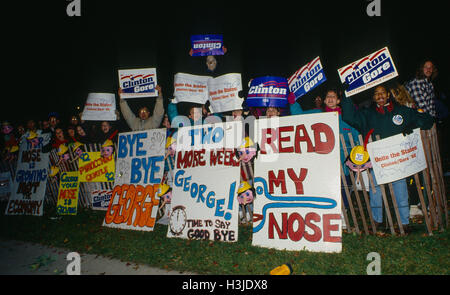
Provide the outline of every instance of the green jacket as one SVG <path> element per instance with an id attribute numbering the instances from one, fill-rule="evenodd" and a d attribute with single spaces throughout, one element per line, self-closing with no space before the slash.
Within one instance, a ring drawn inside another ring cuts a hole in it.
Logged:
<path id="1" fill-rule="evenodd" d="M 343 120 L 358 130 L 364 136 L 373 128 L 374 130 L 373 135 L 380 135 L 381 139 L 409 131 L 416 128 L 429 129 L 433 126 L 434 122 L 433 118 L 426 113 L 420 113 L 414 109 L 405 106 L 399 105 L 391 101 L 391 109 L 386 106 L 378 109 L 374 105 L 370 107 L 357 110 L 353 104 L 350 98 L 344 98 L 341 104 L 342 106 Z"/>

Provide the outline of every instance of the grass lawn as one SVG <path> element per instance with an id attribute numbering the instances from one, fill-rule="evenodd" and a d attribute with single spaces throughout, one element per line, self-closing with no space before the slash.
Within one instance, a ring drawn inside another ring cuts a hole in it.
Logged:
<path id="1" fill-rule="evenodd" d="M 56 247 L 61 247 L 81 253 L 96 254 L 131 262 L 142 263 L 152 266 L 171 270 L 186 271 L 202 274 L 268 274 L 270 270 L 284 263 L 290 263 L 293 268 L 293 274 L 335 274 L 364 275 L 370 261 L 366 260 L 368 253 L 377 251 L 381 257 L 381 274 L 425 274 L 434 275 L 450 273 L 449 239 L 449 231 L 440 232 L 435 231 L 433 236 L 427 236 L 425 224 L 413 223 L 414 232 L 408 236 L 404 237 L 387 235 L 382 237 L 343 233 L 343 252 L 338 254 L 315 253 L 304 251 L 281 251 L 251 246 L 251 226 L 241 226 L 239 230 L 238 242 L 230 243 L 166 238 L 167 226 L 157 224 L 153 232 L 113 229 L 102 226 L 105 211 L 80 210 L 77 216 L 66 216 L 55 218 L 54 208 L 45 208 L 43 217 L 21 216 L 4 216 L 6 203 L 2 202 L 0 209 L 0 238 L 28 241 Z"/>

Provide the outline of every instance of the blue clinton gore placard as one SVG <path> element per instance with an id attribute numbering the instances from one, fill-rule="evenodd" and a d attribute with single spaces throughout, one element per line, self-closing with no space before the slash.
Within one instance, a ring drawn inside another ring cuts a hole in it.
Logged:
<path id="1" fill-rule="evenodd" d="M 252 80 L 246 101 L 248 107 L 286 107 L 287 103 L 287 97 L 289 93 L 288 84 L 287 79 L 282 77 L 268 76 L 264 76 Z"/>
<path id="2" fill-rule="evenodd" d="M 345 93 L 347 97 L 358 93 L 380 84 L 397 76 L 399 76 L 391 56 L 387 47 L 386 47 L 339 69 L 338 72 L 342 83 L 347 83 L 348 87 Z"/>
<path id="3" fill-rule="evenodd" d="M 223 35 L 219 34 L 210 34 L 206 35 L 192 35 L 191 38 L 192 56 L 198 56 L 219 55 L 224 55 L 223 46 Z"/>
<path id="4" fill-rule="evenodd" d="M 289 86 L 290 91 L 298 98 L 304 95 L 321 84 L 326 81 L 326 79 L 322 65 L 320 60 L 320 56 L 315 58 L 294 73 L 288 80 Z"/>

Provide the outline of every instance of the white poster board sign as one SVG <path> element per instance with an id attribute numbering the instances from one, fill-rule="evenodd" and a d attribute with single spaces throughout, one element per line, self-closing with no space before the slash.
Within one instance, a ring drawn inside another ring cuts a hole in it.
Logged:
<path id="1" fill-rule="evenodd" d="M 238 92 L 242 90 L 242 83 L 241 74 L 236 73 L 232 73 L 213 78 L 208 81 L 208 86 L 210 106 L 213 113 L 218 113 L 240 109 L 242 108 L 243 99 L 238 96 Z"/>
<path id="2" fill-rule="evenodd" d="M 154 227 L 159 203 L 159 198 L 157 194 L 164 170 L 164 162 L 166 135 L 166 129 L 151 129 L 149 130 L 123 133 L 119 133 L 118 142 L 117 155 L 114 186 L 103 224 L 105 226 L 116 228 L 148 231 L 152 231 Z"/>
<path id="3" fill-rule="evenodd" d="M 317 252 L 341 252 L 342 246 L 341 237 L 342 233 L 341 228 L 340 160 L 338 114 L 334 112 L 302 115 L 257 120 L 255 127 L 256 140 L 260 147 L 259 155 L 255 160 L 255 186 L 256 196 L 254 202 L 253 227 L 253 234 L 252 245 L 283 250 L 305 250 Z"/>
<path id="4" fill-rule="evenodd" d="M 405 136 L 400 134 L 369 143 L 367 145 L 367 150 L 369 154 L 377 184 L 383 184 L 395 181 L 415 174 L 427 168 L 427 165 L 419 128 L 417 128 L 410 134 Z"/>
<path id="5" fill-rule="evenodd" d="M 84 108 L 81 119 L 87 121 L 113 121 L 117 120 L 117 116 L 115 112 L 116 108 L 115 95 L 112 93 L 89 93 Z"/>
<path id="6" fill-rule="evenodd" d="M 176 237 L 187 239 L 200 239 L 229 242 L 236 242 L 238 238 L 238 210 L 237 191 L 240 179 L 240 163 L 235 156 L 235 149 L 240 141 L 235 140 L 235 136 L 242 134 L 242 122 L 228 122 L 226 123 L 208 124 L 197 126 L 180 128 L 177 137 L 177 148 L 172 191 L 171 210 L 169 214 L 169 225 L 167 237 L 171 238 Z"/>
<path id="7" fill-rule="evenodd" d="M 177 73 L 174 77 L 174 96 L 173 103 L 184 102 L 189 102 L 201 104 L 205 104 L 208 99 L 207 83 L 210 78 L 209 76 L 204 76 L 194 75 L 183 73 Z"/>

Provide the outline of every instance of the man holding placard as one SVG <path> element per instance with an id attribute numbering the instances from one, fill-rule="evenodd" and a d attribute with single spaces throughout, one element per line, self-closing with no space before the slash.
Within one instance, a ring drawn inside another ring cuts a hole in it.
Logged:
<path id="1" fill-rule="evenodd" d="M 134 131 L 138 131 L 150 129 L 154 129 L 159 127 L 163 118 L 164 114 L 163 99 L 161 87 L 157 84 L 154 88 L 158 91 L 158 95 L 154 108 L 153 114 L 154 115 L 150 116 L 150 112 L 148 108 L 144 106 L 140 108 L 138 112 L 137 118 L 129 107 L 127 102 L 122 98 L 122 91 L 119 87 L 120 108 L 124 118 L 128 124 L 130 128 Z"/>

